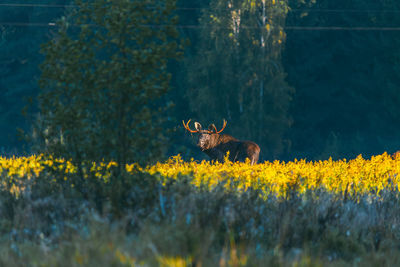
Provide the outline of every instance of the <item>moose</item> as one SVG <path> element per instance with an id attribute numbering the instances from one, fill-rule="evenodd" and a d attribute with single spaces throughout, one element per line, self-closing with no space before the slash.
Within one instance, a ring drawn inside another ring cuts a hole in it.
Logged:
<path id="1" fill-rule="evenodd" d="M 233 162 L 239 161 L 240 162 L 244 162 L 248 157 L 252 165 L 257 163 L 259 158 L 260 148 L 257 144 L 251 141 L 241 141 L 229 135 L 225 134 L 220 134 L 225 128 L 227 123 L 224 119 L 222 129 L 218 131 L 214 124 L 209 125 L 208 129 L 204 130 L 199 122 L 195 122 L 195 130 L 190 129 L 189 124 L 191 120 L 186 123 L 182 121 L 185 129 L 191 133 L 199 133 L 198 137 L 197 146 L 213 160 L 217 160 L 219 162 L 223 162 L 228 151 L 229 153 L 229 160 Z"/>

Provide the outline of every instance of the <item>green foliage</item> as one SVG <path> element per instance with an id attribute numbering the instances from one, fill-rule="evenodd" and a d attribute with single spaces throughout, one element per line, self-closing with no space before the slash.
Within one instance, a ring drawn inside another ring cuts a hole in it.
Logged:
<path id="1" fill-rule="evenodd" d="M 40 114 L 39 123 L 35 133 L 43 142 L 40 148 L 54 155 L 72 159 L 81 165 L 84 160 L 116 160 L 119 166 L 124 166 L 127 161 L 145 162 L 160 158 L 165 150 L 167 142 L 165 138 L 163 126 L 165 109 L 171 104 L 163 101 L 163 96 L 168 92 L 170 76 L 167 69 L 168 60 L 176 58 L 179 53 L 178 34 L 174 26 L 178 20 L 173 14 L 175 4 L 174 0 L 169 0 L 162 3 L 158 1 L 114 1 L 98 0 L 96 1 L 75 1 L 78 8 L 68 16 L 63 18 L 58 22 L 59 30 L 54 38 L 43 46 L 42 50 L 46 58 L 41 66 L 42 74 L 40 81 L 41 92 L 39 96 Z"/>
<path id="2" fill-rule="evenodd" d="M 264 155 L 275 156 L 282 154 L 288 147 L 284 136 L 291 123 L 288 112 L 293 90 L 285 81 L 285 73 L 281 64 L 281 57 L 285 35 L 283 31 L 284 23 L 289 6 L 286 1 L 223 1 L 215 0 L 210 3 L 209 9 L 203 12 L 200 23 L 201 29 L 200 40 L 194 60 L 188 58 L 189 82 L 187 95 L 191 107 L 198 119 L 216 123 L 224 118 L 228 120 L 231 133 L 239 138 L 252 139 L 268 150 L 264 150 Z"/>
<path id="3" fill-rule="evenodd" d="M 262 27 L 262 1 L 220 1 L 200 0 L 192 2 L 180 0 L 178 4 L 181 27 L 178 31 L 189 39 L 192 45 L 186 49 L 185 64 L 173 63 L 166 67 L 173 75 L 171 82 L 175 88 L 162 96 L 149 110 L 154 110 L 172 101 L 177 104 L 169 115 L 169 127 L 176 127 L 170 155 L 181 151 L 188 158 L 201 156 L 189 153 L 193 150 L 188 146 L 178 122 L 187 117 L 217 124 L 223 118 L 228 119 L 229 125 L 226 131 L 239 138 L 252 139 L 260 143 L 265 158 L 277 157 L 284 158 L 305 157 L 315 159 L 326 158 L 330 156 L 351 158 L 361 153 L 367 156 L 385 151 L 394 152 L 400 144 L 396 135 L 399 130 L 398 89 L 398 31 L 381 31 L 380 27 L 394 27 L 399 24 L 397 11 L 400 7 L 397 1 L 350 1 L 316 0 L 265 1 L 267 8 L 266 16 L 270 31 L 269 37 L 264 39 L 268 45 L 265 57 L 260 56 L 262 35 L 269 31 Z M 89 35 L 80 40 L 81 27 L 73 20 L 77 18 L 71 6 L 62 7 L 74 3 L 66 0 L 54 0 L 51 7 L 37 3 L 22 5 L 1 5 L 0 12 L 3 22 L 15 22 L 19 24 L 0 26 L 1 69 L 0 78 L 0 152 L 5 153 L 20 153 L 21 143 L 17 141 L 15 128 L 29 129 L 29 121 L 21 117 L 21 110 L 26 103 L 26 97 L 36 96 L 39 89 L 36 81 L 40 73 L 37 66 L 44 58 L 39 52 L 39 45 L 52 37 L 57 38 L 57 27 L 46 24 L 65 13 L 64 25 L 69 25 L 67 32 L 70 39 L 76 41 L 75 47 L 83 46 L 83 40 L 92 41 L 95 37 Z M 112 65 L 108 59 L 116 50 L 110 52 L 88 45 L 84 53 L 91 50 L 97 57 L 89 62 L 90 53 L 81 57 L 87 61 L 76 62 L 83 68 L 102 59 Z M 328 31 L 285 28 L 287 26 L 312 27 L 371 27 L 377 30 L 332 30 Z M 82 106 L 79 118 L 96 125 L 97 138 L 108 131 L 98 130 L 100 122 L 90 119 Z M 241 11 L 240 32 L 233 29 L 233 12 Z M 103 27 L 97 35 L 105 34 L 105 27 L 97 26 L 88 20 L 86 32 Z M 83 134 L 75 139 L 87 141 L 90 137 L 88 131 L 78 123 L 76 129 L 82 128 Z M 77 77 L 89 83 L 94 80 L 88 75 L 76 70 Z M 60 133 L 59 129 L 47 129 L 55 139 L 49 137 L 48 142 L 56 141 Z M 283 45 L 272 44 L 279 35 L 279 29 L 284 29 Z M 38 113 L 34 102 L 33 109 L 27 112 L 29 119 Z M 48 128 L 48 118 L 42 118 L 41 130 Z M 266 71 L 264 82 L 260 78 L 263 60 Z M 264 90 L 263 106 L 259 95 L 263 84 Z M 71 154 L 85 154 L 86 150 L 79 152 L 66 149 Z M 55 73 L 60 74 L 57 68 L 48 68 Z M 89 114 L 98 114 L 91 112 L 97 104 L 92 104 Z M 102 103 L 101 109 L 106 109 L 107 103 L 96 101 Z M 70 112 L 65 104 L 68 116 L 78 112 Z M 68 49 L 66 44 L 56 49 Z M 144 146 L 145 140 L 140 139 L 139 143 Z M 103 141 L 92 144 L 99 147 Z M 113 74 L 107 72 L 109 81 Z M 115 119 L 114 134 L 118 123 Z M 211 14 L 218 20 L 212 21 Z M 149 153 L 156 154 L 152 148 Z"/>

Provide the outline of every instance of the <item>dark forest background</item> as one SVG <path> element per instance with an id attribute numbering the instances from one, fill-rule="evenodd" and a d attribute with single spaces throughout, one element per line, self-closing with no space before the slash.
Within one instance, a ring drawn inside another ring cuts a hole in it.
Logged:
<path id="1" fill-rule="evenodd" d="M 399 149 L 400 111 L 400 27 L 400 2 L 393 0 L 365 0 L 269 1 L 264 7 L 259 4 L 253 6 L 251 1 L 233 1 L 211 0 L 178 1 L 176 13 L 179 17 L 178 30 L 182 38 L 188 41 L 184 54 L 179 61 L 171 61 L 167 68 L 172 75 L 171 88 L 161 101 L 175 103 L 166 115 L 165 133 L 170 129 L 166 156 L 182 153 L 183 157 L 200 159 L 204 157 L 195 146 L 192 137 L 184 131 L 181 121 L 191 118 L 205 124 L 214 123 L 221 128 L 223 118 L 229 122 L 225 132 L 241 139 L 255 140 L 262 148 L 262 160 L 304 158 L 312 159 L 341 158 L 353 158 L 360 154 L 366 157 L 386 151 L 393 153 Z M 40 46 L 54 37 L 56 27 L 51 24 L 71 10 L 70 1 L 36 1 L 31 3 L 0 5 L 0 135 L 1 154 L 17 154 L 30 153 L 29 143 L 20 140 L 17 128 L 29 132 L 37 110 L 35 99 L 39 92 L 38 81 L 41 75 L 39 66 L 45 58 L 40 52 Z"/>

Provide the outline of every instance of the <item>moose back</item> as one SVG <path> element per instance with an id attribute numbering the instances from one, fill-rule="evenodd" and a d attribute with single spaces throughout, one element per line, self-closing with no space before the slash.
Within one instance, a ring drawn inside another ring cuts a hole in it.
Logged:
<path id="1" fill-rule="evenodd" d="M 195 130 L 190 129 L 189 124 L 191 120 L 189 120 L 186 124 L 183 120 L 183 124 L 186 130 L 192 133 L 198 133 L 198 137 L 197 146 L 213 160 L 216 160 L 222 163 L 228 151 L 229 153 L 229 160 L 233 162 L 239 161 L 244 162 L 248 157 L 252 165 L 258 162 L 260 150 L 259 146 L 255 143 L 251 141 L 241 141 L 229 135 L 225 134 L 219 134 L 224 130 L 226 126 L 227 122 L 224 120 L 222 129 L 218 131 L 214 124 L 209 125 L 208 129 L 203 129 L 200 123 L 195 122 Z"/>

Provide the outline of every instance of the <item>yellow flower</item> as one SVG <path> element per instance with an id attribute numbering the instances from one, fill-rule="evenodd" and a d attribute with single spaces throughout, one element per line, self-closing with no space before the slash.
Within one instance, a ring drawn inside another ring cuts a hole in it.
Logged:
<path id="1" fill-rule="evenodd" d="M 279 196 L 285 196 L 289 190 L 296 190 L 300 193 L 320 188 L 336 194 L 347 194 L 351 196 L 359 196 L 372 193 L 379 194 L 383 189 L 398 190 L 400 183 L 400 157 L 393 157 L 384 152 L 384 154 L 371 157 L 371 159 L 364 159 L 361 155 L 349 161 L 345 159 L 336 161 L 330 159 L 323 161 L 316 161 L 296 160 L 289 162 L 276 161 L 263 163 L 252 166 L 248 161 L 244 163 L 234 163 L 227 161 L 223 163 L 205 161 L 199 162 L 192 160 L 186 163 L 179 155 L 172 157 L 165 162 L 160 162 L 143 168 L 136 163 L 132 163 L 125 166 L 127 172 L 132 174 L 136 171 L 142 171 L 153 175 L 158 173 L 164 183 L 169 179 L 176 179 L 180 176 L 191 176 L 194 186 L 206 185 L 210 190 L 223 181 L 226 189 L 235 186 L 239 192 L 252 188 L 261 190 L 264 198 L 271 192 Z M 9 190 L 16 195 L 24 190 L 24 179 L 32 179 L 38 176 L 48 167 L 66 174 L 77 174 L 77 168 L 68 160 L 63 159 L 45 158 L 41 155 L 28 157 L 16 157 L 8 158 L 0 157 L 0 175 L 11 183 Z M 111 166 L 117 166 L 116 162 L 103 162 L 98 163 L 94 162 L 84 169 L 84 177 L 89 177 L 90 174 L 107 182 L 111 175 Z"/>

